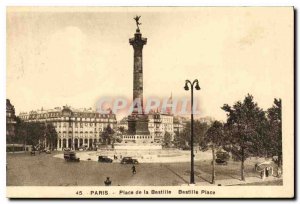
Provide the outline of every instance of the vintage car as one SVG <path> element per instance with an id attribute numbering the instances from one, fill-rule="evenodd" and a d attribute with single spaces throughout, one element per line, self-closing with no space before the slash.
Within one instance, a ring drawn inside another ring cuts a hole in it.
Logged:
<path id="1" fill-rule="evenodd" d="M 220 165 L 226 165 L 229 163 L 227 161 L 219 158 L 215 159 L 215 162 Z"/>
<path id="2" fill-rule="evenodd" d="M 73 151 L 65 151 L 64 154 L 64 158 L 66 161 L 75 162 L 79 162 L 80 160 L 80 158 L 76 157 L 76 153 Z"/>
<path id="3" fill-rule="evenodd" d="M 227 165 L 228 163 L 228 161 L 230 157 L 229 153 L 224 151 L 218 151 L 216 154 L 216 158 L 215 160 L 216 164 L 223 165 Z"/>
<path id="4" fill-rule="evenodd" d="M 123 157 L 122 161 L 121 159 L 121 164 L 138 164 L 138 160 L 136 159 L 131 158 L 133 157 Z"/>
<path id="5" fill-rule="evenodd" d="M 98 162 L 107 163 L 111 163 L 114 161 L 112 159 L 107 157 L 108 156 L 99 156 L 98 158 Z"/>

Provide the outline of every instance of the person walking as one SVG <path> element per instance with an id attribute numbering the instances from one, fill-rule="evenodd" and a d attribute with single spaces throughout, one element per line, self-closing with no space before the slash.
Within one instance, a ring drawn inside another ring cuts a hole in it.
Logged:
<path id="1" fill-rule="evenodd" d="M 261 179 L 264 180 L 265 180 L 266 175 L 265 174 L 266 170 L 264 168 L 261 172 Z"/>
<path id="2" fill-rule="evenodd" d="M 132 169 L 132 174 L 136 174 L 136 168 L 134 164 L 133 165 L 131 169 Z"/>
<path id="3" fill-rule="evenodd" d="M 256 172 L 258 167 L 258 163 L 256 163 L 254 167 L 254 171 Z"/>
<path id="4" fill-rule="evenodd" d="M 277 177 L 280 178 L 282 174 L 282 172 L 281 168 L 278 168 L 277 171 Z"/>

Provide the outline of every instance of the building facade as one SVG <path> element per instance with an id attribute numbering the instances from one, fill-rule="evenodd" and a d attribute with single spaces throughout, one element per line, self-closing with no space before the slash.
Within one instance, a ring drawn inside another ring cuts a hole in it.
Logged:
<path id="1" fill-rule="evenodd" d="M 128 130 L 128 124 L 127 117 L 122 118 L 119 122 L 118 120 L 117 125 L 118 129 L 123 128 L 125 132 Z"/>
<path id="2" fill-rule="evenodd" d="M 186 119 L 181 117 L 174 117 L 173 123 L 174 133 L 178 135 L 182 132 L 184 128 L 186 123 L 185 122 Z"/>
<path id="3" fill-rule="evenodd" d="M 172 141 L 174 137 L 174 132 L 173 115 L 169 114 L 164 114 L 157 112 L 152 112 L 148 114 L 148 129 L 150 133 L 150 135 L 128 135 L 124 134 L 123 137 L 123 141 L 126 143 L 132 142 L 135 143 L 157 143 L 161 144 L 164 138 L 164 134 L 165 135 L 167 131 L 172 137 Z M 127 121 L 123 119 L 118 123 L 120 125 L 118 126 L 126 127 Z"/>
<path id="4" fill-rule="evenodd" d="M 165 133 L 167 132 L 171 134 L 172 139 L 173 141 L 174 134 L 173 117 L 174 116 L 170 114 L 152 113 L 150 114 L 149 115 L 149 120 L 148 127 L 151 135 L 153 135 L 153 142 L 157 143 L 161 143 L 163 141 Z"/>
<path id="5" fill-rule="evenodd" d="M 57 141 L 57 149 L 61 150 L 65 148 L 71 148 L 75 149 L 82 148 L 92 148 L 97 146 L 97 144 L 101 142 L 101 134 L 108 125 L 113 129 L 117 128 L 117 123 L 115 115 L 111 113 L 107 114 L 101 114 L 91 109 L 74 109 L 67 106 L 63 106 L 63 108 L 57 107 L 53 109 L 45 110 L 30 111 L 29 113 L 20 113 L 19 118 L 26 122 L 39 122 L 50 123 L 54 126 L 58 136 Z"/>
<path id="6" fill-rule="evenodd" d="M 6 139 L 7 143 L 11 143 L 15 142 L 13 140 L 16 134 L 16 120 L 15 109 L 13 105 L 11 103 L 9 99 L 6 99 Z"/>

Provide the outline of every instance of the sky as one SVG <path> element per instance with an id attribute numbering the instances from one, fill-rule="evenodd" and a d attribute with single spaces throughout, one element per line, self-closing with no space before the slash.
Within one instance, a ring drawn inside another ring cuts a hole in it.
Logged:
<path id="1" fill-rule="evenodd" d="M 133 76 L 133 51 L 128 39 L 133 37 L 136 27 L 133 17 L 141 14 L 141 34 L 148 39 L 143 51 L 144 97 L 155 96 L 165 98 L 172 94 L 174 98 L 190 97 L 190 93 L 183 90 L 185 79 L 198 79 L 201 90 L 195 92 L 201 117 L 209 116 L 219 120 L 226 120 L 226 114 L 220 107 L 226 104 L 233 105 L 236 101 L 241 100 L 249 93 L 253 95 L 256 102 L 265 110 L 272 106 L 274 98 L 291 100 L 285 93 L 293 89 L 293 16 L 291 8 L 271 7 L 267 8 L 241 7 L 237 8 L 231 7 L 174 8 L 139 8 L 125 7 L 113 8 L 85 7 L 53 8 L 40 7 L 22 8 L 10 7 L 7 12 L 7 49 L 6 94 L 18 113 L 67 105 L 77 108 L 94 107 L 98 99 L 105 96 L 132 98 Z"/>

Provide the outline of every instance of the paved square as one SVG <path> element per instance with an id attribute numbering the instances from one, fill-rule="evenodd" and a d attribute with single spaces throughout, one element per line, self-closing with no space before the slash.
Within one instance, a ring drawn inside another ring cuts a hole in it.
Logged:
<path id="1" fill-rule="evenodd" d="M 131 169 L 132 165 L 123 165 L 118 162 L 112 163 L 100 163 L 93 161 L 81 161 L 78 163 L 67 162 L 62 159 L 54 157 L 54 154 L 38 154 L 35 156 L 31 156 L 27 153 L 17 153 L 13 154 L 7 154 L 7 185 L 10 186 L 103 186 L 106 177 L 110 177 L 114 186 L 168 186 L 187 185 L 189 182 L 190 170 L 190 163 L 186 162 L 170 163 L 143 163 L 136 165 L 137 174 L 132 175 Z M 239 179 L 240 166 L 240 162 L 230 162 L 228 166 L 216 166 L 216 170 L 217 180 L 228 179 Z M 211 168 L 210 161 L 197 161 L 195 164 L 195 179 L 196 183 L 209 183 L 211 179 Z M 253 171 L 253 165 L 248 161 L 245 166 L 246 177 L 259 177 L 258 173 Z"/>

